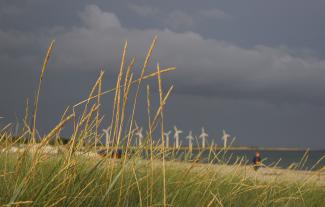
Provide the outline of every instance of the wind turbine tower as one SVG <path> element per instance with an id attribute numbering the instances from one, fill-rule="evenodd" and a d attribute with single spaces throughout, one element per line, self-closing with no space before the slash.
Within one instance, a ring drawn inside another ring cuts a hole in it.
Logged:
<path id="1" fill-rule="evenodd" d="M 179 146 L 180 136 L 179 135 L 184 132 L 178 129 L 176 128 L 178 127 L 174 126 L 174 129 L 175 133 L 174 131 L 175 146 L 177 148 L 179 148 L 180 144 Z"/>
<path id="2" fill-rule="evenodd" d="M 165 132 L 164 134 L 166 138 L 166 148 L 169 148 L 169 142 L 171 131 L 167 131 L 169 132 Z"/>
<path id="3" fill-rule="evenodd" d="M 193 147 L 193 142 L 194 138 L 192 134 L 192 131 L 189 131 L 189 133 L 187 137 L 185 138 L 189 140 L 188 141 L 189 150 L 192 151 Z"/>
<path id="4" fill-rule="evenodd" d="M 202 141 L 202 148 L 205 148 L 206 147 L 206 143 L 205 145 L 206 141 L 207 137 L 208 139 L 208 134 L 206 133 L 204 128 L 202 127 L 201 131 L 201 135 L 199 137 Z"/>
<path id="5" fill-rule="evenodd" d="M 138 146 L 141 146 L 142 145 L 143 135 L 142 133 L 143 129 L 141 126 L 140 128 L 138 128 L 137 132 L 135 134 L 138 138 Z"/>
<path id="6" fill-rule="evenodd" d="M 228 147 L 227 146 L 227 143 L 228 139 L 232 136 L 229 134 L 224 130 L 223 129 L 223 134 L 222 139 L 224 143 L 224 148 Z"/>
<path id="7" fill-rule="evenodd" d="M 108 127 L 108 128 L 101 130 L 104 132 L 105 136 L 105 143 L 106 147 L 109 147 L 110 142 L 111 130 L 111 126 Z"/>

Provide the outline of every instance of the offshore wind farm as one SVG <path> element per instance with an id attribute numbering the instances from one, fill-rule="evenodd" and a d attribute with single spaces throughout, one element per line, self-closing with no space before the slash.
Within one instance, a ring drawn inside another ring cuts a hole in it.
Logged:
<path id="1" fill-rule="evenodd" d="M 219 150 L 223 149 L 232 150 L 252 150 L 275 151 L 307 151 L 314 150 L 309 148 L 287 147 L 276 147 L 254 146 L 237 145 L 236 141 L 237 136 L 232 136 L 224 129 L 217 135 L 211 138 L 204 127 L 201 128 L 201 132 L 193 135 L 193 130 L 189 130 L 187 135 L 182 136 L 184 133 L 182 129 L 174 126 L 172 132 L 172 129 L 165 132 L 163 134 L 165 138 L 165 144 L 164 148 L 169 150 L 178 149 L 192 149 L 199 150 L 197 149 L 205 150 L 214 149 Z M 144 142 L 146 137 L 148 137 L 148 130 L 144 132 L 144 128 L 137 126 L 134 134 L 136 138 L 131 147 L 138 147 L 147 145 Z M 114 147 L 110 141 L 112 136 L 110 133 L 110 126 L 106 129 L 102 130 L 104 134 L 101 139 L 98 143 L 101 148 L 109 148 Z M 313 149 L 316 151 L 323 151 L 320 149 Z M 161 145 L 157 145 L 158 148 L 162 147 Z M 171 135 L 174 139 L 170 139 Z"/>
<path id="2" fill-rule="evenodd" d="M 203 126 L 200 133 L 194 134 L 192 130 L 189 130 L 187 135 L 182 136 L 183 131 L 180 127 L 174 126 L 174 140 L 170 140 L 171 130 L 164 132 L 165 140 L 165 146 L 164 147 L 160 144 L 152 146 L 149 145 L 144 142 L 144 137 L 148 137 L 147 135 L 143 135 L 143 127 L 138 127 L 135 133 L 136 138 L 137 138 L 133 145 L 128 146 L 128 150 L 135 151 L 140 147 L 140 148 L 154 152 L 158 152 L 163 148 L 168 153 L 173 152 L 177 159 L 182 160 L 189 159 L 190 156 L 192 160 L 198 159 L 196 160 L 202 163 L 211 163 L 209 156 L 211 156 L 211 152 L 217 153 L 227 154 L 224 158 L 228 159 L 229 164 L 235 164 L 238 160 L 238 158 L 243 158 L 242 162 L 250 163 L 251 158 L 253 157 L 256 151 L 262 153 L 264 158 L 264 163 L 268 165 L 276 165 L 276 167 L 286 169 L 286 168 L 295 166 L 303 160 L 305 163 L 299 168 L 315 170 L 321 169 L 325 162 L 324 156 L 325 150 L 316 150 L 305 148 L 282 147 L 240 146 L 235 144 L 236 136 L 231 136 L 226 130 L 222 130 L 219 134 L 219 138 L 211 138 Z M 99 151 L 108 149 L 115 151 L 116 147 L 109 144 L 104 144 L 104 141 L 98 148 Z M 119 150 L 125 150 L 125 147 L 120 147 Z"/>

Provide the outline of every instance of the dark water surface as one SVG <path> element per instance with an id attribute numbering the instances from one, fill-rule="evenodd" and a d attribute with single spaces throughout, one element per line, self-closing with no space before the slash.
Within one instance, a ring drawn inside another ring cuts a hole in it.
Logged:
<path id="1" fill-rule="evenodd" d="M 325 166 L 325 150 L 313 151 L 297 151 L 259 150 L 261 154 L 263 164 L 270 166 L 276 166 L 282 168 L 290 168 L 304 170 L 316 170 L 321 168 Z M 225 163 L 232 164 L 240 162 L 248 164 L 252 164 L 252 160 L 255 154 L 256 150 L 238 150 L 218 151 L 212 153 L 209 151 L 201 151 L 195 150 L 190 154 L 184 150 L 180 150 L 175 154 L 177 158 L 182 160 L 187 159 L 199 159 L 199 162 L 204 163 L 212 162 L 215 163 Z"/>

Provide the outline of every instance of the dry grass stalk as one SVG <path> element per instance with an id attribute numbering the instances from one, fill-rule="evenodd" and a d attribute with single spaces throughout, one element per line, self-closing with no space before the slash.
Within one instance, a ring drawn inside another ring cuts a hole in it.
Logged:
<path id="1" fill-rule="evenodd" d="M 42 82 L 47 65 L 51 54 L 55 43 L 55 40 L 51 40 L 53 41 L 51 42 L 44 60 L 43 65 L 41 72 L 40 79 L 39 77 L 39 82 L 37 92 L 35 97 L 34 108 L 33 120 L 32 135 L 32 139 L 33 143 L 36 143 L 36 122 L 38 107 L 39 98 Z"/>
<path id="2" fill-rule="evenodd" d="M 150 195 L 149 193 L 150 199 L 148 199 L 148 206 L 151 206 L 153 201 L 153 188 L 154 180 L 153 182 L 154 177 L 154 173 L 153 158 L 153 141 L 152 134 L 151 111 L 151 106 L 150 91 L 150 87 L 151 86 L 147 85 L 147 107 L 148 125 L 148 129 L 149 133 L 148 135 L 150 151 L 150 168 L 148 166 L 148 171 L 150 170 L 150 174 L 149 172 L 147 172 L 148 179 L 148 183 L 147 187 L 148 191 L 150 188 Z M 152 179 L 149 179 L 150 178 Z"/>
<path id="3" fill-rule="evenodd" d="M 161 133 L 162 147 L 162 151 L 163 159 L 162 157 L 163 167 L 163 186 L 164 190 L 163 191 L 164 195 L 164 199 L 163 202 L 165 207 L 167 204 L 167 193 L 166 178 L 166 174 L 165 155 L 165 146 L 164 127 L 164 119 L 163 112 L 164 106 L 163 93 L 161 77 L 160 68 L 159 62 L 157 65 L 157 70 L 158 76 L 157 74 L 159 93 L 160 108 L 161 108 L 160 112 L 161 122 Z"/>
<path id="4" fill-rule="evenodd" d="M 132 133 L 134 119 L 135 111 L 137 103 L 137 99 L 140 93 L 140 89 L 142 81 L 144 77 L 144 75 L 146 71 L 148 63 L 152 53 L 154 47 L 156 43 L 157 37 L 156 35 L 153 39 L 146 56 L 145 59 L 141 72 L 140 78 L 138 79 L 136 93 L 134 97 L 133 107 L 130 120 L 129 129 L 128 138 L 127 138 L 131 143 L 131 131 Z"/>
<path id="5" fill-rule="evenodd" d="M 121 61 L 120 70 L 119 68 L 118 78 L 116 82 L 116 88 L 115 92 L 113 105 L 111 122 L 110 125 L 111 127 L 113 140 L 112 141 L 114 146 L 115 142 L 117 142 L 116 137 L 117 131 L 119 126 L 118 126 L 120 111 L 120 90 L 121 88 L 119 87 L 122 79 L 125 60 L 127 49 L 127 40 L 124 45 L 123 50 Z"/>
<path id="6" fill-rule="evenodd" d="M 99 113 L 100 115 L 100 110 L 97 110 L 96 116 L 96 120 L 95 137 L 95 152 L 97 149 L 97 143 L 99 139 L 100 136 L 98 134 L 99 127 L 101 122 L 99 116 L 100 116 Z M 101 103 L 101 95 L 100 95 L 102 92 L 102 86 L 103 76 L 101 76 L 101 78 L 99 82 L 98 89 L 97 105 L 100 105 Z M 101 74 L 104 74 L 104 71 L 101 71 Z"/>
<path id="7" fill-rule="evenodd" d="M 140 81 L 149 79 L 154 77 L 157 76 L 157 72 L 153 72 L 149 74 L 144 76 L 142 79 L 140 78 L 132 81 L 131 84 L 138 84 Z M 105 95 L 113 92 L 116 91 L 117 88 L 114 88 L 103 92 L 100 94 L 93 96 L 91 96 L 89 100 L 90 100 L 97 98 L 100 95 Z M 176 70 L 176 67 L 170 67 L 161 70 L 161 74 L 169 72 Z M 87 98 L 86 100 L 84 100 L 80 101 L 73 106 L 75 108 L 87 102 L 88 100 Z M 123 85 L 122 85 L 118 87 L 123 87 Z"/>

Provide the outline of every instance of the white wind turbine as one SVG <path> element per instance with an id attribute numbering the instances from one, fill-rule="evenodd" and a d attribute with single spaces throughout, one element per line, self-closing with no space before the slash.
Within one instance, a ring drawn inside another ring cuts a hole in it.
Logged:
<path id="1" fill-rule="evenodd" d="M 202 148 L 205 148 L 206 139 L 208 138 L 208 134 L 206 133 L 204 128 L 202 126 L 201 132 L 201 136 L 200 134 L 199 138 L 202 139 Z"/>
<path id="2" fill-rule="evenodd" d="M 224 142 L 224 148 L 228 147 L 227 146 L 227 143 L 228 139 L 232 136 L 230 134 L 226 134 L 228 133 L 224 130 L 223 129 L 223 134 L 222 139 Z"/>
<path id="3" fill-rule="evenodd" d="M 179 135 L 184 132 L 182 131 L 176 128 L 178 127 L 174 126 L 174 131 L 176 132 L 174 132 L 175 146 L 177 149 L 179 146 L 180 136 Z"/>
<path id="4" fill-rule="evenodd" d="M 166 147 L 169 148 L 169 142 L 171 131 L 167 131 L 169 132 L 165 132 L 164 135 L 166 138 Z"/>
<path id="5" fill-rule="evenodd" d="M 137 132 L 135 134 L 138 138 L 138 145 L 141 146 L 142 144 L 143 136 L 142 132 L 143 130 L 141 126 L 140 128 L 138 128 Z"/>
<path id="6" fill-rule="evenodd" d="M 103 131 L 105 135 L 105 139 L 106 147 L 110 146 L 109 145 L 111 134 L 111 126 L 108 126 L 108 128 L 101 130 Z"/>
<path id="7" fill-rule="evenodd" d="M 192 131 L 189 131 L 189 133 L 187 137 L 185 138 L 188 139 L 188 145 L 190 150 L 192 151 L 193 146 L 193 142 L 194 138 L 192 134 Z"/>

